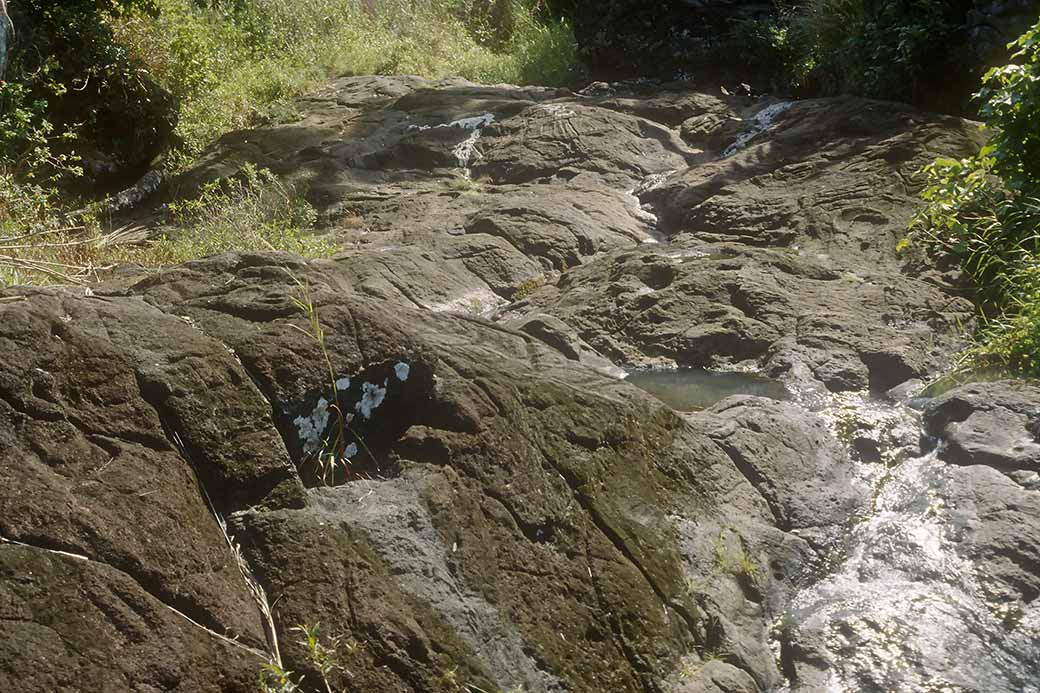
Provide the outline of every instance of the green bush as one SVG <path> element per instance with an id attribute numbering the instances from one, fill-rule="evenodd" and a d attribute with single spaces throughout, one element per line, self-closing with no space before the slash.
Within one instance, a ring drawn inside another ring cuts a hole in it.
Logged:
<path id="1" fill-rule="evenodd" d="M 6 82 L 0 82 L 0 283 L 82 282 L 95 280 L 117 262 L 134 260 L 151 266 L 231 249 L 277 248 L 307 255 L 327 255 L 333 248 L 309 234 L 308 208 L 263 173 L 253 172 L 227 189 L 206 189 L 200 199 L 175 210 L 186 232 L 143 248 L 117 248 L 72 193 L 96 194 L 98 179 L 108 176 L 107 189 L 127 184 L 151 166 L 177 171 L 212 141 L 228 131 L 294 117 L 294 98 L 338 74 L 407 73 L 435 77 L 456 74 L 481 82 L 565 84 L 578 76 L 577 46 L 568 24 L 542 15 L 537 0 L 368 0 L 48 0 L 21 0 L 10 7 L 19 34 Z M 80 179 L 83 167 L 93 175 Z"/>
<path id="2" fill-rule="evenodd" d="M 947 84 L 951 68 L 966 72 L 966 43 L 955 37 L 964 16 L 955 3 L 935 0 L 787 0 L 778 2 L 777 17 L 770 19 L 746 19 L 734 23 L 730 37 L 732 44 L 739 47 L 741 60 L 759 75 L 766 76 L 772 88 L 814 95 L 847 93 L 879 98 L 913 101 L 929 101 L 938 74 L 944 76 L 939 80 Z"/>
<path id="3" fill-rule="evenodd" d="M 977 156 L 963 160 L 939 159 L 925 169 L 927 183 L 921 195 L 925 203 L 912 222 L 913 235 L 928 249 L 957 259 L 976 289 L 983 324 L 978 345 L 971 355 L 976 363 L 993 361 L 1027 373 L 1040 376 L 1040 156 L 1040 21 L 1014 43 L 1014 63 L 990 70 L 978 95 L 989 132 L 987 144 Z"/>
<path id="4" fill-rule="evenodd" d="M 785 17 L 772 19 L 752 18 L 740 20 L 733 25 L 730 38 L 733 44 L 740 47 L 739 57 L 744 64 L 767 81 L 771 89 L 783 91 L 802 87 L 812 66 L 807 46 L 802 44 L 804 36 L 793 30 Z"/>
<path id="5" fill-rule="evenodd" d="M 65 154 L 78 153 L 92 173 L 120 184 L 142 172 L 163 147 L 173 126 L 175 106 L 150 79 L 130 62 L 124 48 L 115 41 L 107 21 L 127 9 L 148 7 L 151 3 L 140 0 L 21 0 L 8 6 L 17 31 L 6 76 L 8 84 L 19 87 L 24 103 L 45 104 L 45 108 L 34 113 L 33 127 L 55 133 L 73 133 L 74 137 L 58 142 L 51 139 L 50 150 Z M 9 166 L 18 153 L 6 147 L 0 150 L 0 158 Z M 8 113 L 11 94 L 8 90 L 3 108 Z"/>
<path id="6" fill-rule="evenodd" d="M 495 15 L 466 12 L 473 0 L 385 0 L 372 12 L 356 0 L 301 0 L 294 3 L 272 0 L 155 0 L 157 13 L 141 9 L 112 18 L 116 41 L 125 46 L 133 61 L 180 101 L 178 131 L 182 154 L 190 158 L 220 134 L 266 120 L 279 120 L 293 116 L 292 99 L 337 74 L 415 74 L 434 78 L 454 74 L 480 82 L 565 84 L 578 74 L 577 46 L 567 23 L 539 17 L 531 2 L 511 0 L 503 5 L 509 13 L 498 21 L 511 27 L 507 35 L 496 34 L 488 24 Z"/>
<path id="7" fill-rule="evenodd" d="M 882 98 L 912 98 L 923 76 L 928 76 L 948 59 L 949 36 L 956 25 L 956 17 L 950 15 L 951 3 L 935 0 L 811 0 L 792 17 L 792 30 L 802 35 L 804 43 L 810 47 L 811 79 L 816 80 L 822 90 L 834 93 L 853 93 Z"/>

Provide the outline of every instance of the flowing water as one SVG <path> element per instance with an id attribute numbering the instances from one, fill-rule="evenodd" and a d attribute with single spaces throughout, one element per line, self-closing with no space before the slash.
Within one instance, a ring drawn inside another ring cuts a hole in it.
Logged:
<path id="1" fill-rule="evenodd" d="M 924 453 L 911 447 L 890 449 L 881 462 L 858 462 L 860 477 L 875 490 L 871 509 L 852 529 L 831 570 L 792 599 L 776 629 L 779 640 L 794 640 L 827 671 L 822 681 L 788 687 L 782 690 L 839 693 L 1040 693 L 1040 601 L 1024 608 L 994 600 L 979 582 L 975 565 L 957 553 L 957 536 L 964 528 L 959 509 L 950 501 L 948 468 L 934 450 Z M 920 431 L 914 413 L 899 405 L 888 405 L 864 399 L 856 405 L 860 421 L 874 421 L 877 439 L 892 441 Z M 833 410 L 820 412 L 837 434 L 841 418 Z"/>
<path id="2" fill-rule="evenodd" d="M 775 119 L 786 111 L 792 106 L 792 102 L 777 102 L 760 110 L 751 118 L 750 127 L 738 136 L 735 142 L 725 149 L 723 153 L 723 158 L 730 157 L 748 146 L 750 142 L 761 134 L 767 131 L 773 126 Z"/>
<path id="3" fill-rule="evenodd" d="M 776 693 L 1040 693 L 1040 599 L 1024 607 L 995 600 L 979 580 L 976 566 L 957 552 L 957 538 L 964 530 L 963 516 L 950 497 L 950 471 L 934 449 L 922 451 L 919 415 L 909 408 L 850 393 L 801 404 L 817 412 L 837 437 L 849 441 L 858 436 L 875 440 L 878 456 L 854 462 L 859 481 L 873 490 L 870 506 L 851 526 L 821 573 L 793 597 L 774 626 L 774 649 L 779 661 L 796 649 L 800 676 Z M 677 410 L 690 411 L 705 408 L 728 396 L 742 393 L 791 400 L 789 392 L 779 383 L 754 374 L 682 369 L 669 371 L 632 372 L 627 379 Z"/>

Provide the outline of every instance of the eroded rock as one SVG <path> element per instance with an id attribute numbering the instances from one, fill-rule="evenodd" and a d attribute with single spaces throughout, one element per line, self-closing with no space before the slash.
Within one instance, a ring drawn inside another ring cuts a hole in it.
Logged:
<path id="1" fill-rule="evenodd" d="M 961 465 L 987 465 L 1013 475 L 1036 488 L 1040 479 L 1033 479 L 1040 471 L 1040 442 L 1036 435 L 1037 422 L 1040 418 L 1040 386 L 1021 382 L 1000 381 L 989 383 L 978 383 L 959 387 L 929 403 L 924 413 L 925 428 L 931 435 L 942 438 L 941 456 L 950 463 Z"/>

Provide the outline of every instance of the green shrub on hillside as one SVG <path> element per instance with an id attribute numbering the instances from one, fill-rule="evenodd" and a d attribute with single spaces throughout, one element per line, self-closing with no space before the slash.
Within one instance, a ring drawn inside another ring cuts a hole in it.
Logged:
<path id="1" fill-rule="evenodd" d="M 947 61 L 948 37 L 956 25 L 949 3 L 937 0 L 810 0 L 792 18 L 792 31 L 801 35 L 801 43 L 811 48 L 808 58 L 811 65 L 810 79 L 817 81 L 821 90 L 830 93 L 852 93 L 883 98 L 912 98 L 921 78 Z"/>
<path id="2" fill-rule="evenodd" d="M 21 0 L 11 6 L 18 37 L 7 74 L 9 82 L 25 88 L 29 102 L 42 99 L 47 106 L 36 123 L 75 133 L 74 141 L 52 150 L 79 153 L 95 174 L 118 170 L 125 177 L 141 174 L 162 150 L 174 144 L 174 165 L 184 162 L 221 134 L 262 121 L 291 117 L 293 98 L 338 74 L 404 73 L 438 77 L 455 74 L 481 82 L 563 85 L 579 75 L 577 46 L 568 23 L 541 15 L 534 0 L 315 0 L 57 0 Z M 11 161 L 12 153 L 0 148 L 0 161 Z"/>
<path id="3" fill-rule="evenodd" d="M 273 247 L 309 255 L 327 254 L 331 249 L 305 232 L 309 225 L 294 197 L 257 172 L 248 185 L 231 190 L 207 190 L 199 204 L 208 205 L 206 215 L 179 219 L 192 232 L 140 249 L 117 249 L 72 193 L 83 168 L 88 170 L 78 189 L 89 199 L 99 186 L 109 190 L 129 184 L 151 166 L 177 170 L 223 133 L 261 123 L 293 118 L 295 97 L 341 73 L 406 73 L 434 77 L 456 74 L 481 82 L 565 84 L 579 75 L 576 43 L 568 24 L 541 15 L 537 0 L 304 0 L 288 3 L 281 0 L 20 0 L 11 7 L 19 38 L 4 82 L 0 82 L 0 282 L 93 281 L 117 261 L 134 260 L 153 265 L 225 250 Z M 209 205 L 219 194 L 227 204 Z"/>
<path id="4" fill-rule="evenodd" d="M 879 98 L 916 101 L 928 83 L 962 61 L 963 46 L 953 38 L 962 20 L 951 3 L 940 0 L 790 0 L 778 3 L 778 15 L 772 19 L 747 19 L 734 23 L 731 38 L 734 44 L 741 47 L 741 59 L 770 81 L 773 88 L 817 95 L 847 93 Z"/>
<path id="5" fill-rule="evenodd" d="M 1040 377 L 1040 21 L 1012 45 L 1015 51 L 1012 64 L 990 70 L 978 95 L 989 132 L 988 143 L 976 157 L 963 160 L 940 159 L 925 169 L 927 184 L 922 194 L 925 204 L 912 223 L 913 233 L 929 249 L 956 257 L 975 287 L 983 319 L 980 343 L 972 355 L 977 363 L 993 361 Z"/>
<path id="6" fill-rule="evenodd" d="M 175 104 L 136 66 L 131 63 L 124 48 L 113 40 L 109 19 L 132 8 L 151 7 L 149 0 L 22 0 L 8 5 L 16 31 L 0 112 L 7 115 L 12 109 L 34 104 L 33 129 L 49 131 L 51 152 L 81 155 L 85 167 L 97 177 L 112 179 L 117 185 L 144 170 L 162 148 L 173 126 Z M 9 168 L 22 154 L 9 148 L 9 141 L 0 144 L 0 165 Z M 50 172 L 43 161 L 32 169 L 38 175 Z M 71 133 L 73 137 L 57 142 L 52 138 L 59 133 Z M 34 109 L 42 102 L 44 109 Z"/>
<path id="7" fill-rule="evenodd" d="M 356 0 L 300 0 L 292 4 L 274 0 L 156 0 L 157 14 L 140 9 L 113 18 L 115 36 L 137 64 L 180 101 L 178 132 L 184 154 L 193 155 L 222 133 L 260 121 L 292 117 L 292 99 L 337 74 L 414 74 L 430 77 L 457 75 L 480 82 L 564 84 L 578 73 L 577 48 L 568 24 L 539 18 L 530 2 L 510 0 L 508 23 L 512 28 L 508 35 L 493 41 L 485 20 L 465 22 L 460 17 L 460 0 L 388 0 L 369 12 L 367 4 Z"/>

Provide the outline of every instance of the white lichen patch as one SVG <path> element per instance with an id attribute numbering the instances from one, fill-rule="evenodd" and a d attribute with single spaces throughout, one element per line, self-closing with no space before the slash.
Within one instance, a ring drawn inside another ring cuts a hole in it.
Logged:
<path id="1" fill-rule="evenodd" d="M 335 385 L 338 392 L 343 392 L 349 389 L 352 380 L 348 377 L 342 377 L 336 381 Z"/>
<path id="2" fill-rule="evenodd" d="M 367 420 L 371 419 L 373 411 L 379 407 L 383 402 L 386 396 L 387 388 L 373 383 L 365 382 L 362 386 L 362 397 L 360 401 L 355 404 L 355 410 L 363 417 Z"/>
<path id="3" fill-rule="evenodd" d="M 293 421 L 297 428 L 299 437 L 303 444 L 303 450 L 305 454 L 310 454 L 318 450 L 321 445 L 321 438 L 328 425 L 330 413 L 329 408 L 329 401 L 320 397 L 315 408 L 309 416 L 299 416 Z"/>
<path id="4" fill-rule="evenodd" d="M 410 373 L 410 365 L 405 362 L 399 362 L 394 367 L 395 374 L 398 380 L 402 382 L 407 381 Z"/>
<path id="5" fill-rule="evenodd" d="M 355 457 L 358 453 L 358 448 L 356 443 L 351 443 L 345 447 L 343 452 L 343 456 L 349 459 Z"/>

